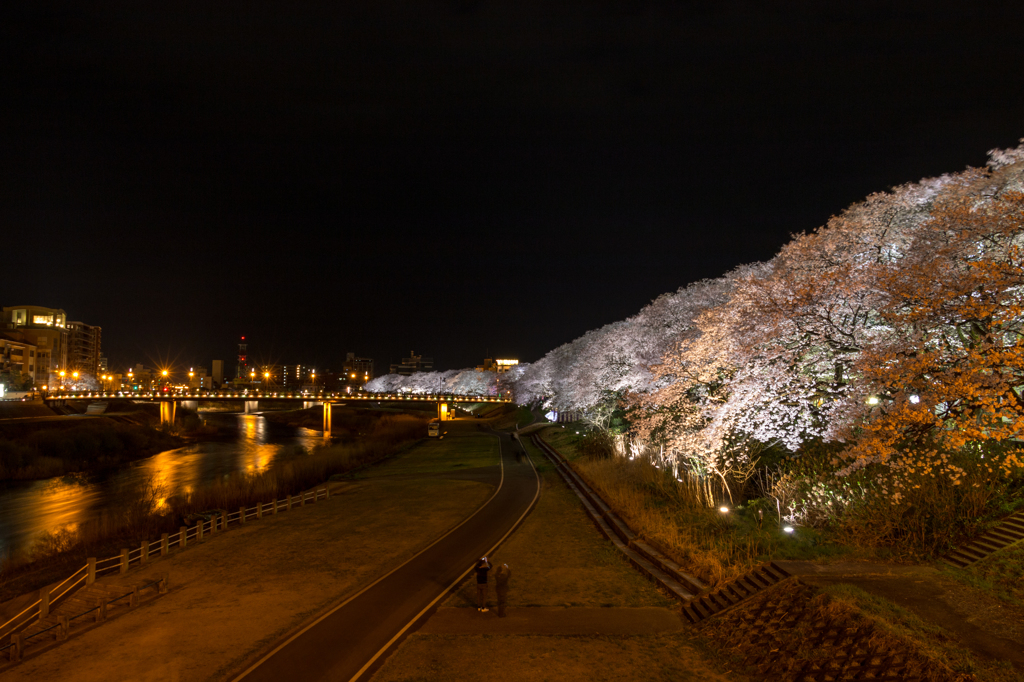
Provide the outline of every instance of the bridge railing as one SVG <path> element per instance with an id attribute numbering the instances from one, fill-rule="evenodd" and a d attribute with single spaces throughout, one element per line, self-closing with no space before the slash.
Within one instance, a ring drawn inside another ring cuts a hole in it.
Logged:
<path id="1" fill-rule="evenodd" d="M 386 401 L 390 402 L 413 401 L 490 402 L 511 403 L 510 397 L 465 395 L 464 394 L 364 393 L 353 394 L 333 392 L 312 393 L 244 391 L 205 391 L 181 392 L 140 391 L 136 392 L 116 391 L 50 391 L 44 396 L 44 400 L 75 400 L 88 399 L 92 400 L 113 399 L 155 400 L 286 400 L 320 402 L 328 400 L 335 401 Z"/>

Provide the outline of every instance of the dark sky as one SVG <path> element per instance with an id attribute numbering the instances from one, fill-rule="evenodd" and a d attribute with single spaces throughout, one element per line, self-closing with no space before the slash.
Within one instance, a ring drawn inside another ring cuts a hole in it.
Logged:
<path id="1" fill-rule="evenodd" d="M 232 358 L 237 335 L 246 334 L 254 359 L 336 366 L 347 350 L 376 358 L 379 369 L 414 348 L 447 369 L 475 365 L 488 353 L 530 361 L 593 328 L 625 317 L 665 291 L 774 254 L 791 233 L 812 229 L 863 196 L 904 182 L 984 163 L 989 148 L 1015 146 L 1024 133 L 1024 56 L 1021 3 L 851 2 L 442 1 L 305 2 L 215 1 L 60 3 L 33 0 L 0 10 L 0 229 L 3 258 L 0 304 L 61 306 L 73 318 L 104 327 L 104 349 L 114 365 L 170 359 L 184 365 Z"/>

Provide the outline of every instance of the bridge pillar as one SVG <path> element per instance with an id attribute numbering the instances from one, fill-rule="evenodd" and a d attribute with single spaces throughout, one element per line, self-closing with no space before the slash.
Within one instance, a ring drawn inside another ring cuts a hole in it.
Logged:
<path id="1" fill-rule="evenodd" d="M 332 403 L 328 402 L 323 402 L 323 434 L 324 438 L 331 438 L 332 407 Z"/>
<path id="2" fill-rule="evenodd" d="M 175 420 L 177 401 L 170 400 L 160 402 L 160 421 L 161 425 L 165 425 L 165 424 L 173 426 Z"/>
<path id="3" fill-rule="evenodd" d="M 181 407 L 193 411 L 198 411 L 198 400 L 185 400 L 180 402 Z"/>
<path id="4" fill-rule="evenodd" d="M 246 414 L 252 413 L 258 410 L 258 400 L 246 400 L 244 403 L 244 410 Z"/>
<path id="5" fill-rule="evenodd" d="M 451 408 L 447 402 L 439 401 L 438 404 L 438 420 L 443 422 L 453 419 Z"/>

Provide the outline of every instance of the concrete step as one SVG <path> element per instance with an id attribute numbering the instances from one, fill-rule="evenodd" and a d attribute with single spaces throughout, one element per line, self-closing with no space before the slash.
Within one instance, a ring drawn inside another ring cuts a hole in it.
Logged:
<path id="1" fill-rule="evenodd" d="M 1019 520 L 1011 518 L 999 526 L 998 529 L 1006 532 L 1016 537 L 1024 537 L 1024 520 Z"/>
<path id="2" fill-rule="evenodd" d="M 963 568 L 986 557 L 995 552 L 1017 542 L 1024 540 L 1024 513 L 1018 512 L 1004 519 L 995 527 L 976 539 L 948 553 L 941 560 L 948 564 L 957 568 Z"/>
<path id="3" fill-rule="evenodd" d="M 958 551 L 961 556 L 972 561 L 977 561 L 982 559 L 989 553 L 975 547 L 973 544 L 960 548 Z"/>
<path id="4" fill-rule="evenodd" d="M 1024 531 L 1018 535 L 1016 535 L 1007 532 L 1001 529 L 996 529 L 989 532 L 987 536 L 995 540 L 1000 541 L 1007 545 L 1017 542 L 1024 538 Z"/>
<path id="5" fill-rule="evenodd" d="M 745 574 L 722 585 L 716 590 L 693 601 L 683 609 L 684 616 L 692 623 L 696 624 L 717 613 L 740 604 L 750 597 L 788 578 L 790 574 L 774 563 L 768 563 L 757 567 Z"/>
<path id="6" fill-rule="evenodd" d="M 975 541 L 974 546 L 980 549 L 987 550 L 987 553 L 995 552 L 1004 547 L 1007 543 L 994 540 L 989 537 L 984 537 Z"/>

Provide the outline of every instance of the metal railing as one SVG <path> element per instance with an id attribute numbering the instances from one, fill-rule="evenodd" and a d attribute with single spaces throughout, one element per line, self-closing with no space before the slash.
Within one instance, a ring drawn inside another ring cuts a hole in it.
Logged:
<path id="1" fill-rule="evenodd" d="M 63 600 L 75 591 L 94 582 L 97 576 L 114 572 L 125 573 L 131 566 L 145 564 L 152 555 L 163 556 L 173 547 L 187 548 L 188 544 L 223 531 L 231 523 L 244 523 L 251 519 L 261 518 L 266 514 L 273 514 L 322 499 L 330 499 L 329 488 L 322 488 L 244 508 L 231 513 L 221 509 L 208 520 L 201 519 L 192 527 L 181 526 L 178 532 L 173 534 L 164 533 L 158 541 L 144 541 L 134 550 L 123 549 L 119 555 L 100 559 L 90 558 L 87 564 L 60 583 L 51 588 L 40 590 L 39 598 L 0 626 L 0 641 L 7 639 L 45 617 Z M 0 646 L 0 652 L 7 650 L 13 645 Z M 33 633 L 26 641 L 41 633 Z M 47 631 L 57 626 L 50 626 Z M 123 599 L 127 594 L 117 599 Z"/>
<path id="2" fill-rule="evenodd" d="M 497 402 L 502 403 L 512 402 L 510 397 L 442 393 L 438 394 L 398 393 L 372 393 L 366 392 L 351 394 L 343 392 L 332 392 L 320 391 L 313 393 L 270 391 L 197 391 L 175 392 L 141 391 L 69 391 L 58 390 L 46 392 L 43 400 L 109 399 L 116 398 L 150 400 L 275 400 L 298 400 L 316 402 L 326 400 L 407 401 Z"/>

